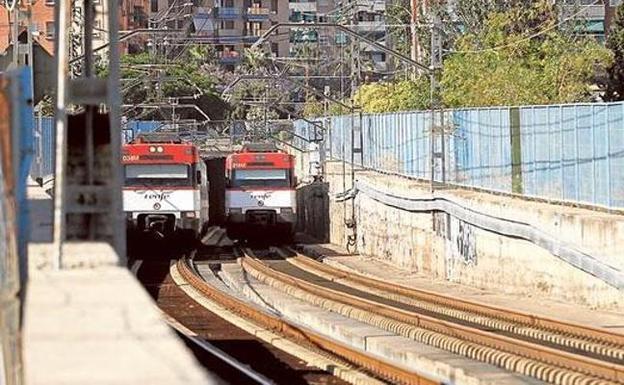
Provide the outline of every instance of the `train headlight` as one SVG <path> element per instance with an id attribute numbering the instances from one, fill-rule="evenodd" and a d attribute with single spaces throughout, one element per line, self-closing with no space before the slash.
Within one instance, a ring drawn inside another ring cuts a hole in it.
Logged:
<path id="1" fill-rule="evenodd" d="M 228 211 L 231 214 L 241 214 L 242 212 L 242 208 L 229 208 Z"/>
<path id="2" fill-rule="evenodd" d="M 280 213 L 283 214 L 293 214 L 293 209 L 290 207 L 284 207 L 280 209 Z"/>
<path id="3" fill-rule="evenodd" d="M 157 204 L 156 202 L 153 206 L 154 210 L 160 210 L 161 208 L 161 204 L 157 202 Z"/>
<path id="4" fill-rule="evenodd" d="M 183 217 L 188 218 L 196 218 L 196 213 L 193 211 L 189 211 L 191 212 L 184 212 L 182 213 Z"/>

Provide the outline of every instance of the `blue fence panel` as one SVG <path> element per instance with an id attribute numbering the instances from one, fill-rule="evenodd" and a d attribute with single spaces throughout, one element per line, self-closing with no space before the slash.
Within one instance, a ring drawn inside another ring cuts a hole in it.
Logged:
<path id="1" fill-rule="evenodd" d="M 152 132 L 156 130 L 161 127 L 164 123 L 157 121 L 127 121 L 127 128 L 132 130 L 135 134 L 135 136 L 140 133 L 147 132 Z"/>
<path id="2" fill-rule="evenodd" d="M 449 175 L 448 180 L 457 184 L 506 192 L 511 192 L 511 182 L 510 113 L 508 108 L 494 108 L 490 109 L 457 110 L 452 112 L 450 117 L 454 128 L 448 151 L 452 156 L 447 156 Z"/>
<path id="3" fill-rule="evenodd" d="M 607 120 L 608 124 L 608 147 L 607 166 L 609 174 L 608 179 L 610 183 L 609 190 L 609 206 L 614 207 L 624 207 L 624 110 L 624 103 L 617 104 L 608 106 L 608 116 Z"/>
<path id="4" fill-rule="evenodd" d="M 53 175 L 54 171 L 54 153 L 55 136 L 54 119 L 51 117 L 36 117 L 34 120 L 34 149 L 35 153 L 30 170 L 30 175 L 34 178 L 47 178 Z"/>
<path id="5" fill-rule="evenodd" d="M 445 141 L 446 181 L 462 185 L 509 193 L 519 193 L 543 199 L 599 205 L 611 208 L 624 208 L 624 103 L 596 103 L 543 106 L 505 107 L 449 110 L 445 115 Z M 423 179 L 430 178 L 430 111 L 415 111 L 387 114 L 363 114 L 361 124 L 364 167 L 392 172 Z M 331 129 L 325 143 L 330 158 L 351 160 L 351 142 L 352 116 L 329 117 Z M 512 141 L 512 131 L 519 133 L 519 141 Z M 436 179 L 440 178 L 439 164 L 436 170 Z M 512 166 L 512 157 L 521 163 Z M 436 151 L 441 150 L 437 141 Z"/>
<path id="6" fill-rule="evenodd" d="M 523 192 L 527 195 L 551 200 L 568 201 L 616 208 L 624 206 L 622 195 L 622 168 L 624 144 L 622 141 L 623 103 L 614 104 L 586 104 L 524 107 L 520 109 L 520 117 L 522 137 L 522 170 Z"/>

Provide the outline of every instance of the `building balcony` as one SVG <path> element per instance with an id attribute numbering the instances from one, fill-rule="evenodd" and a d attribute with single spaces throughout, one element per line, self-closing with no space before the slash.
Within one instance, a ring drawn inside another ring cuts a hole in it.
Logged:
<path id="1" fill-rule="evenodd" d="M 244 42 L 249 43 L 253 43 L 257 41 L 266 31 L 264 30 L 249 30 L 244 32 L 243 38 Z"/>
<path id="2" fill-rule="evenodd" d="M 217 31 L 217 35 L 220 37 L 226 37 L 239 36 L 241 35 L 241 31 L 237 29 L 218 29 Z"/>
<path id="3" fill-rule="evenodd" d="M 240 8 L 230 7 L 215 7 L 214 10 L 214 14 L 216 19 L 223 20 L 233 20 L 237 19 L 241 17 L 241 10 Z"/>
<path id="4" fill-rule="evenodd" d="M 217 44 L 230 45 L 240 44 L 243 43 L 243 38 L 240 36 L 234 36 L 232 37 L 217 37 L 216 40 Z"/>
<path id="5" fill-rule="evenodd" d="M 236 64 L 240 62 L 242 58 L 241 57 L 240 53 L 237 51 L 220 51 L 222 52 L 218 52 L 218 58 L 220 63 L 223 64 Z"/>
<path id="6" fill-rule="evenodd" d="M 301 23 L 310 22 L 316 22 L 317 18 L 316 13 L 311 13 L 295 11 L 291 11 L 289 18 L 289 21 L 294 22 L 303 22 Z"/>
<path id="7" fill-rule="evenodd" d="M 316 13 L 317 11 L 317 3 L 315 2 L 290 2 L 289 4 L 289 8 L 292 13 Z"/>
<path id="8" fill-rule="evenodd" d="M 247 20 L 252 21 L 265 21 L 269 19 L 270 11 L 268 8 L 256 7 L 249 7 L 246 12 L 246 16 Z"/>
<path id="9" fill-rule="evenodd" d="M 597 5 L 584 5 L 582 4 L 576 5 L 570 4 L 572 5 L 564 5 L 562 8 L 562 18 L 568 18 L 574 16 L 574 18 L 583 20 L 586 19 L 599 20 L 603 20 L 605 16 L 605 10 L 603 4 Z"/>
<path id="10" fill-rule="evenodd" d="M 384 21 L 358 21 L 357 25 L 353 27 L 357 32 L 385 32 L 386 27 Z"/>
<path id="11" fill-rule="evenodd" d="M 318 41 L 319 37 L 318 32 L 314 31 L 295 30 L 291 31 L 290 38 L 290 43 L 314 43 Z"/>

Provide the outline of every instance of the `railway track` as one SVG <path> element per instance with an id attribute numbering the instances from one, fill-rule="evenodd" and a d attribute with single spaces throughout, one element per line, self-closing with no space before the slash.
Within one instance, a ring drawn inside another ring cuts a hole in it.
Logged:
<path id="1" fill-rule="evenodd" d="M 258 259 L 250 249 L 246 249 L 240 262 L 245 270 L 257 279 L 296 297 L 326 309 L 439 348 L 553 384 L 566 385 L 624 384 L 624 368 L 623 363 L 624 339 L 621 335 L 600 330 L 442 296 L 434 293 L 403 287 L 342 271 L 297 254 L 283 250 L 279 253 L 288 261 L 268 261 Z"/>
<path id="2" fill-rule="evenodd" d="M 181 334 L 201 364 L 210 372 L 218 376 L 218 384 L 245 384 L 346 385 L 346 382 L 325 371 L 312 368 L 298 358 L 284 352 L 231 324 L 207 309 L 199 305 L 174 282 L 169 272 L 171 266 L 176 260 L 153 258 L 149 260 L 135 260 L 130 264 L 132 272 L 144 286 L 165 314 L 165 318 L 177 332 Z"/>
<path id="3" fill-rule="evenodd" d="M 426 378 L 405 368 L 371 356 L 321 335 L 292 324 L 277 316 L 264 311 L 222 291 L 206 282 L 194 268 L 192 258 L 183 258 L 176 265 L 177 270 L 186 282 L 203 295 L 223 307 L 264 328 L 275 332 L 288 339 L 315 351 L 319 351 L 323 354 L 331 356 L 333 360 L 343 363 L 365 373 L 371 374 L 381 379 L 385 382 L 396 384 L 419 385 L 442 385 L 439 381 Z"/>
<path id="4" fill-rule="evenodd" d="M 389 283 L 360 275 L 352 274 L 291 251 L 295 256 L 286 260 L 292 264 L 311 273 L 371 294 L 381 296 L 408 306 L 428 315 L 434 315 L 441 319 L 450 320 L 481 329 L 494 331 L 503 335 L 538 343 L 570 352 L 614 363 L 624 363 L 624 335 L 605 330 L 501 308 L 441 295 L 440 294 Z"/>

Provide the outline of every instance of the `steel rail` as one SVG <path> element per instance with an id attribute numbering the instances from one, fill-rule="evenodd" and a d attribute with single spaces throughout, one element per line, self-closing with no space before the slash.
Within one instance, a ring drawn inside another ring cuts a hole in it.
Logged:
<path id="1" fill-rule="evenodd" d="M 233 357 L 209 342 L 179 322 L 173 317 L 161 309 L 157 308 L 163 318 L 168 325 L 204 351 L 233 368 L 258 384 L 263 385 L 275 385 L 275 382 L 260 373 L 256 372 L 249 366 L 242 363 Z M 143 260 L 135 260 L 130 269 L 133 276 L 138 279 L 138 274 L 143 264 Z"/>
<path id="2" fill-rule="evenodd" d="M 376 289 L 385 293 L 431 303 L 440 306 L 512 323 L 553 332 L 568 334 L 564 337 L 573 337 L 605 345 L 605 349 L 611 347 L 624 351 L 624 335 L 610 331 L 598 328 L 531 314 L 507 308 L 494 306 L 448 296 L 433 292 L 404 286 L 399 284 L 391 283 L 349 272 L 322 263 L 296 252 L 297 257 L 289 258 L 288 261 L 302 268 L 328 275 L 333 279 L 340 279 L 357 285 L 360 290 L 374 293 L 371 289 Z"/>
<path id="3" fill-rule="evenodd" d="M 520 357 L 525 361 L 534 361 L 526 365 L 517 364 L 512 366 L 520 369 L 519 373 L 533 376 L 541 380 L 550 381 L 552 369 L 559 372 L 556 376 L 565 376 L 565 371 L 588 376 L 582 379 L 576 376 L 571 376 L 573 383 L 592 383 L 586 381 L 602 380 L 606 383 L 624 383 L 624 366 L 609 363 L 585 357 L 478 329 L 400 309 L 374 301 L 364 299 L 297 278 L 275 270 L 261 261 L 252 257 L 248 254 L 239 260 L 244 269 L 257 278 L 270 284 L 278 281 L 307 293 L 310 298 L 317 297 L 318 303 L 331 301 L 337 304 L 332 310 L 353 314 L 345 306 L 360 311 L 360 319 L 373 321 L 376 326 L 384 325 L 395 332 L 400 332 L 407 337 L 415 337 L 420 336 L 430 342 L 438 343 L 438 347 L 447 346 L 455 346 L 455 352 L 473 352 L 480 347 L 483 352 L 477 354 L 483 361 L 493 364 L 500 363 L 501 356 L 506 356 L 502 361 L 509 362 L 514 355 Z M 464 343 L 465 348 L 457 348 L 456 342 Z M 389 325 L 387 321 L 394 322 L 394 326 Z M 440 342 L 446 337 L 449 342 Z M 542 367 L 535 371 L 536 366 Z"/>
<path id="4" fill-rule="evenodd" d="M 380 376 L 402 384 L 415 385 L 443 385 L 438 381 L 432 380 L 421 375 L 379 359 L 367 355 L 363 352 L 354 349 L 316 333 L 303 329 L 275 316 L 261 311 L 243 301 L 229 295 L 213 287 L 202 279 L 193 269 L 190 265 L 191 261 L 185 258 L 178 260 L 177 268 L 183 278 L 194 288 L 207 297 L 213 300 L 222 306 L 267 329 L 273 330 L 292 340 L 319 348 L 367 370 Z"/>

